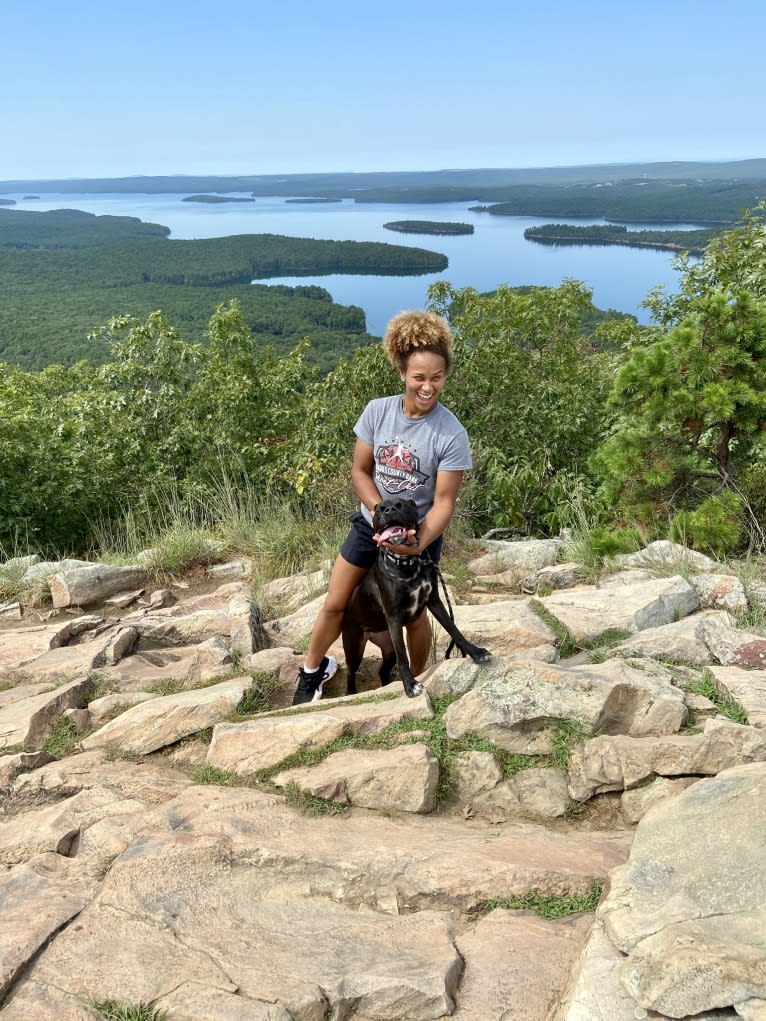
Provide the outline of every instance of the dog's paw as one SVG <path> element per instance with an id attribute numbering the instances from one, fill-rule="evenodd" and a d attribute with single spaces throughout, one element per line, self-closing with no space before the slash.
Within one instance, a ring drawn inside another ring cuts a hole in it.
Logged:
<path id="1" fill-rule="evenodd" d="M 415 682 L 409 689 L 405 688 L 405 692 L 408 697 L 415 697 L 419 695 L 423 692 L 423 686 L 419 682 Z"/>
<path id="2" fill-rule="evenodd" d="M 489 650 L 482 648 L 478 648 L 471 655 L 472 660 L 476 663 L 483 663 L 488 662 L 493 657 Z"/>

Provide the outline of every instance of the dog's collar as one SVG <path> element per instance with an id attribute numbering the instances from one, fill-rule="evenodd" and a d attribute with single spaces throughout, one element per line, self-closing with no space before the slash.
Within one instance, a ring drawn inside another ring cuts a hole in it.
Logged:
<path id="1" fill-rule="evenodd" d="M 404 566 L 414 567 L 419 564 L 424 553 L 415 555 L 397 554 L 387 548 L 383 547 L 380 552 L 381 552 L 384 560 L 389 561 L 396 566 L 400 568 Z"/>

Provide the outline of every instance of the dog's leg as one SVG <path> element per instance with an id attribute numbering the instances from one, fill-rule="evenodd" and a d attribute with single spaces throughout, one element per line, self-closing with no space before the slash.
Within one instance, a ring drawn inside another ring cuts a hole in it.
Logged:
<path id="1" fill-rule="evenodd" d="M 467 640 L 459 630 L 452 619 L 438 594 L 434 590 L 427 604 L 428 609 L 437 621 L 447 632 L 454 641 L 461 653 L 470 657 L 475 663 L 486 662 L 491 659 L 491 653 L 486 649 L 474 645 Z"/>
<path id="2" fill-rule="evenodd" d="M 356 694 L 356 675 L 362 660 L 364 651 L 367 641 L 367 636 L 359 627 L 347 626 L 345 621 L 342 633 L 342 642 L 346 660 L 347 678 L 347 694 Z"/>
<path id="3" fill-rule="evenodd" d="M 414 697 L 422 693 L 422 685 L 415 678 L 410 668 L 409 661 L 406 649 L 403 628 L 401 622 L 394 617 L 389 617 L 389 630 L 405 692 L 408 697 Z"/>
<path id="4" fill-rule="evenodd" d="M 396 656 L 389 631 L 387 630 L 368 634 L 368 640 L 372 642 L 380 648 L 383 658 L 379 673 L 381 685 L 384 686 L 391 682 L 391 674 L 393 669 L 396 664 Z"/>

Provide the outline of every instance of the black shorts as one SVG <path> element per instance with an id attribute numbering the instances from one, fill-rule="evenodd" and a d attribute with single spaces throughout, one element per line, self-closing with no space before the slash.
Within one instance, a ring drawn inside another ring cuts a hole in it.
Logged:
<path id="1" fill-rule="evenodd" d="M 359 510 L 348 518 L 352 527 L 340 549 L 340 555 L 353 566 L 370 569 L 373 565 L 379 548 L 373 538 L 374 530 Z M 434 564 L 440 560 L 443 539 L 441 535 L 426 548 Z"/>

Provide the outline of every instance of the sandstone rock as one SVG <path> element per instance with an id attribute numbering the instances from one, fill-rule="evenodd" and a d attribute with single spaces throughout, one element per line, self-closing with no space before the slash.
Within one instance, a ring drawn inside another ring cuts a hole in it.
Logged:
<path id="1" fill-rule="evenodd" d="M 717 627 L 730 623 L 730 617 L 717 611 L 704 611 L 674 622 L 637 632 L 610 650 L 615 655 L 630 657 L 650 657 L 666 661 L 673 661 L 693 664 L 699 666 L 708 665 L 716 661 L 707 639 L 707 623 Z"/>
<path id="2" fill-rule="evenodd" d="M 210 566 L 207 570 L 208 576 L 213 579 L 220 580 L 234 580 L 245 579 L 249 580 L 253 574 L 253 561 L 244 559 L 242 560 L 228 561 L 223 563 Z"/>
<path id="3" fill-rule="evenodd" d="M 652 806 L 666 798 L 676 796 L 693 784 L 699 781 L 697 777 L 681 777 L 677 779 L 670 779 L 662 777 L 657 777 L 649 783 L 637 788 L 625 791 L 620 800 L 620 808 L 623 818 L 630 824 L 638 823 Z"/>
<path id="4" fill-rule="evenodd" d="M 521 649 L 534 648 L 542 644 L 556 644 L 556 637 L 553 632 L 530 607 L 526 600 L 497 601 L 486 605 L 454 606 L 455 623 L 467 638 L 476 645 L 487 648 L 496 657 Z M 442 644 L 446 644 L 446 637 Z"/>
<path id="5" fill-rule="evenodd" d="M 266 598 L 279 601 L 280 605 L 284 605 L 286 612 L 292 612 L 305 603 L 315 598 L 318 594 L 326 589 L 329 575 L 329 571 L 324 568 L 314 572 L 305 572 L 285 578 L 280 578 L 264 583 L 260 590 Z"/>
<path id="6" fill-rule="evenodd" d="M 621 983 L 641 1007 L 681 1017 L 766 996 L 766 850 L 763 839 L 766 815 L 763 787 L 766 776 L 766 764 L 756 763 L 732 768 L 711 779 L 700 781 L 675 799 L 657 804 L 638 827 L 629 861 L 613 873 L 611 891 L 600 910 L 608 936 L 628 957 L 621 970 Z"/>
<path id="7" fill-rule="evenodd" d="M 17 1011 L 43 987 L 102 1001 L 107 998 L 132 1002 L 152 1002 L 194 983 L 201 997 L 238 992 L 245 1002 L 280 1004 L 290 1016 L 317 1020 L 328 1016 L 409 1021 L 424 1021 L 452 1013 L 462 962 L 453 945 L 453 929 L 448 915 L 430 910 L 401 916 L 356 910 L 326 899 L 308 898 L 290 885 L 264 886 L 260 869 L 227 848 L 227 840 L 206 835 L 171 832 L 139 842 L 116 860 L 106 878 L 101 896 L 77 918 L 77 932 L 67 928 L 33 963 L 14 999 Z"/>
<path id="8" fill-rule="evenodd" d="M 326 800 L 384 811 L 427 813 L 433 810 L 439 777 L 439 762 L 424 745 L 414 744 L 391 750 L 350 750 L 333 753 L 315 767 L 292 769 L 276 775 L 271 781 L 279 787 L 295 784 L 301 789 Z"/>
<path id="9" fill-rule="evenodd" d="M 422 908 L 473 911 L 489 899 L 536 891 L 542 894 L 585 893 L 594 878 L 604 878 L 615 865 L 625 861 L 632 836 L 629 832 L 606 833 L 558 832 L 531 822 L 516 822 L 512 827 L 492 828 L 479 820 L 472 822 L 435 815 L 388 818 L 370 813 L 351 813 L 342 819 L 303 816 L 290 809 L 283 799 L 254 790 L 191 787 L 154 814 L 155 832 L 166 828 L 188 838 L 218 835 L 234 842 L 235 860 L 257 863 L 262 888 L 288 879 L 299 889 L 311 889 L 315 895 L 383 911 L 406 913 Z"/>
<path id="10" fill-rule="evenodd" d="M 230 625 L 228 632 L 233 649 L 243 656 L 247 656 L 264 648 L 271 644 L 264 628 L 264 624 L 261 612 L 249 591 L 234 594 L 230 599 L 227 608 Z"/>
<path id="11" fill-rule="evenodd" d="M 455 738 L 470 733 L 486 738 L 507 751 L 525 754 L 546 754 L 551 751 L 553 728 L 558 720 L 577 720 L 587 730 L 604 726 L 607 731 L 641 734 L 678 730 L 685 718 L 686 712 L 682 693 L 666 680 L 617 660 L 571 669 L 532 662 L 517 664 L 499 659 L 483 666 L 483 680 L 448 708 L 445 719 L 448 737 Z"/>
<path id="12" fill-rule="evenodd" d="M 739 579 L 731 575 L 719 574 L 706 574 L 690 576 L 690 583 L 697 593 L 701 606 L 723 609 L 733 613 L 741 613 L 747 609 L 748 605 L 743 585 Z"/>
<path id="13" fill-rule="evenodd" d="M 0 791 L 7 792 L 16 777 L 20 773 L 35 769 L 53 760 L 53 756 L 43 752 L 18 752 L 13 754 L 1 755 L 0 760 Z"/>
<path id="14" fill-rule="evenodd" d="M 712 621 L 706 620 L 700 623 L 700 631 L 713 657 L 713 661 L 727 667 L 736 667 L 755 670 L 766 670 L 766 639 L 760 635 Z"/>
<path id="15" fill-rule="evenodd" d="M 105 605 L 113 605 L 120 609 L 126 608 L 139 599 L 145 592 L 144 587 L 139 589 L 116 596 L 105 600 Z"/>
<path id="16" fill-rule="evenodd" d="M 49 649 L 55 649 L 67 645 L 71 640 L 87 631 L 96 629 L 106 621 L 104 617 L 93 615 L 83 615 L 70 620 L 59 626 L 54 627 L 49 644 Z"/>
<path id="17" fill-rule="evenodd" d="M 272 645 L 282 646 L 299 644 L 304 637 L 310 634 L 317 616 L 324 602 L 325 595 L 321 595 L 289 614 L 265 623 L 265 630 Z"/>
<path id="18" fill-rule="evenodd" d="M 24 815 L 11 817 L 8 821 L 0 822 L 0 865 L 12 865 L 27 861 L 36 855 L 47 852 L 68 856 L 75 839 L 81 830 L 115 811 L 115 805 L 120 799 L 119 794 L 104 787 L 96 787 L 79 793 L 62 803 L 28 811 Z"/>
<path id="19" fill-rule="evenodd" d="M 616 587 L 631 586 L 641 582 L 653 580 L 654 576 L 651 571 L 641 568 L 626 568 L 626 569 L 614 571 L 614 573 L 604 574 L 599 579 L 599 588 L 609 588 Z"/>
<path id="20" fill-rule="evenodd" d="M 80 912 L 96 893 L 97 878 L 79 863 L 52 853 L 44 853 L 10 869 L 0 879 L 0 900 L 3 906 L 2 928 L 0 928 L 0 996 L 4 996 L 17 975 L 52 935 L 71 918 Z"/>
<path id="21" fill-rule="evenodd" d="M 494 789 L 503 778 L 503 774 L 495 756 L 491 752 L 470 751 L 459 754 L 451 770 L 452 784 L 452 798 L 463 805 L 470 804 L 477 796 Z"/>
<path id="22" fill-rule="evenodd" d="M 191 734 L 214 725 L 233 713 L 250 683 L 250 677 L 239 677 L 207 688 L 190 690 L 141 703 L 128 710 L 82 741 L 83 748 L 90 749 L 112 745 L 137 754 L 146 754 L 173 743 Z"/>
<path id="23" fill-rule="evenodd" d="M 17 601 L 0 604 L 0 618 L 8 620 L 21 620 L 23 615 L 22 616 L 21 604 Z"/>
<path id="24" fill-rule="evenodd" d="M 24 556 L 12 557 L 0 564 L 0 570 L 7 572 L 12 572 L 25 571 L 30 567 L 41 562 L 41 557 L 37 554 L 30 554 Z"/>
<path id="25" fill-rule="evenodd" d="M 94 658 L 93 665 L 96 669 L 105 666 L 111 666 L 118 663 L 133 650 L 138 640 L 138 631 L 133 627 L 118 628 L 114 635 L 110 637 L 106 644 Z"/>
<path id="26" fill-rule="evenodd" d="M 533 574 L 522 579 L 520 583 L 522 591 L 528 593 L 534 593 L 540 590 L 556 590 L 570 588 L 582 582 L 583 570 L 582 565 L 572 562 L 567 562 L 541 568 Z M 478 580 L 485 580 L 480 577 Z"/>
<path id="27" fill-rule="evenodd" d="M 683 578 L 675 576 L 618 588 L 584 589 L 565 590 L 540 598 L 545 608 L 566 626 L 578 642 L 593 641 L 609 630 L 620 629 L 635 632 L 670 623 L 696 610 L 699 604 L 695 591 Z"/>
<path id="28" fill-rule="evenodd" d="M 293 1021 L 294 1015 L 278 1004 L 265 1003 L 239 994 L 219 989 L 201 988 L 196 982 L 190 981 L 183 984 L 177 989 L 156 1001 L 159 1010 L 168 1012 L 167 1016 L 176 1021 L 263 1021 Z"/>
<path id="29" fill-rule="evenodd" d="M 54 607 L 85 606 L 101 601 L 122 591 L 132 589 L 143 584 L 146 578 L 146 574 L 142 567 L 134 566 L 113 566 L 99 563 L 65 570 L 51 576 L 48 581 L 50 588 Z"/>
<path id="30" fill-rule="evenodd" d="M 492 790 L 475 797 L 470 805 L 477 815 L 491 819 L 496 824 L 513 818 L 548 819 L 562 818 L 567 813 L 570 803 L 566 777 L 561 770 L 534 767 L 520 771 L 502 782 Z"/>
<path id="31" fill-rule="evenodd" d="M 719 689 L 726 696 L 733 698 L 746 710 L 749 724 L 759 728 L 766 728 L 766 670 L 755 670 L 741 669 L 735 666 L 712 666 L 711 672 Z"/>
<path id="32" fill-rule="evenodd" d="M 665 540 L 656 540 L 640 551 L 629 554 L 619 554 L 614 559 L 620 566 L 654 569 L 659 569 L 665 572 L 668 567 L 687 570 L 692 569 L 705 573 L 722 573 L 721 564 L 700 553 L 680 544 Z"/>
<path id="33" fill-rule="evenodd" d="M 12 784 L 7 804 L 18 814 L 31 806 L 59 802 L 80 792 L 97 788 L 106 788 L 116 793 L 121 801 L 138 800 L 148 805 L 160 805 L 173 799 L 190 786 L 190 779 L 162 762 L 105 761 L 103 751 L 87 752 L 45 764 L 31 772 L 18 775 Z"/>
<path id="34" fill-rule="evenodd" d="M 564 545 L 561 539 L 549 539 L 537 540 L 526 540 L 508 541 L 490 540 L 483 543 L 489 550 L 486 554 L 477 558 L 469 563 L 469 569 L 473 575 L 497 574 L 510 568 L 518 568 L 521 576 L 556 563 L 560 555 Z"/>
<path id="35" fill-rule="evenodd" d="M 66 558 L 59 561 L 43 561 L 39 560 L 29 567 L 21 579 L 21 585 L 30 586 L 62 571 L 94 566 L 91 562 L 82 560 Z"/>
<path id="36" fill-rule="evenodd" d="M 130 617 L 130 622 L 136 629 L 143 640 L 164 645 L 180 646 L 195 645 L 220 636 L 229 636 L 231 629 L 231 622 L 225 609 L 209 609 L 183 615 L 164 615 L 162 610 L 139 618 Z"/>
<path id="37" fill-rule="evenodd" d="M 704 733 L 685 736 L 673 735 L 658 737 L 600 736 L 576 745 L 570 756 L 568 769 L 570 794 L 575 800 L 584 801 L 596 794 L 638 786 L 654 774 L 671 777 L 688 775 L 709 776 L 742 762 L 766 762 L 766 734 L 752 727 L 712 719 L 705 722 Z"/>
<path id="38" fill-rule="evenodd" d="M 203 682 L 219 675 L 231 669 L 233 662 L 233 656 L 229 647 L 223 638 L 217 636 L 199 644 L 194 651 L 190 667 L 184 680 L 184 687 L 193 687 Z"/>
<path id="39" fill-rule="evenodd" d="M 452 1021 L 547 1021 L 591 927 L 591 917 L 582 915 L 556 921 L 547 920 L 531 913 L 496 909 L 479 922 L 474 929 L 460 935 L 456 944 L 465 962 L 465 970 L 458 997 L 458 1007 Z"/>

